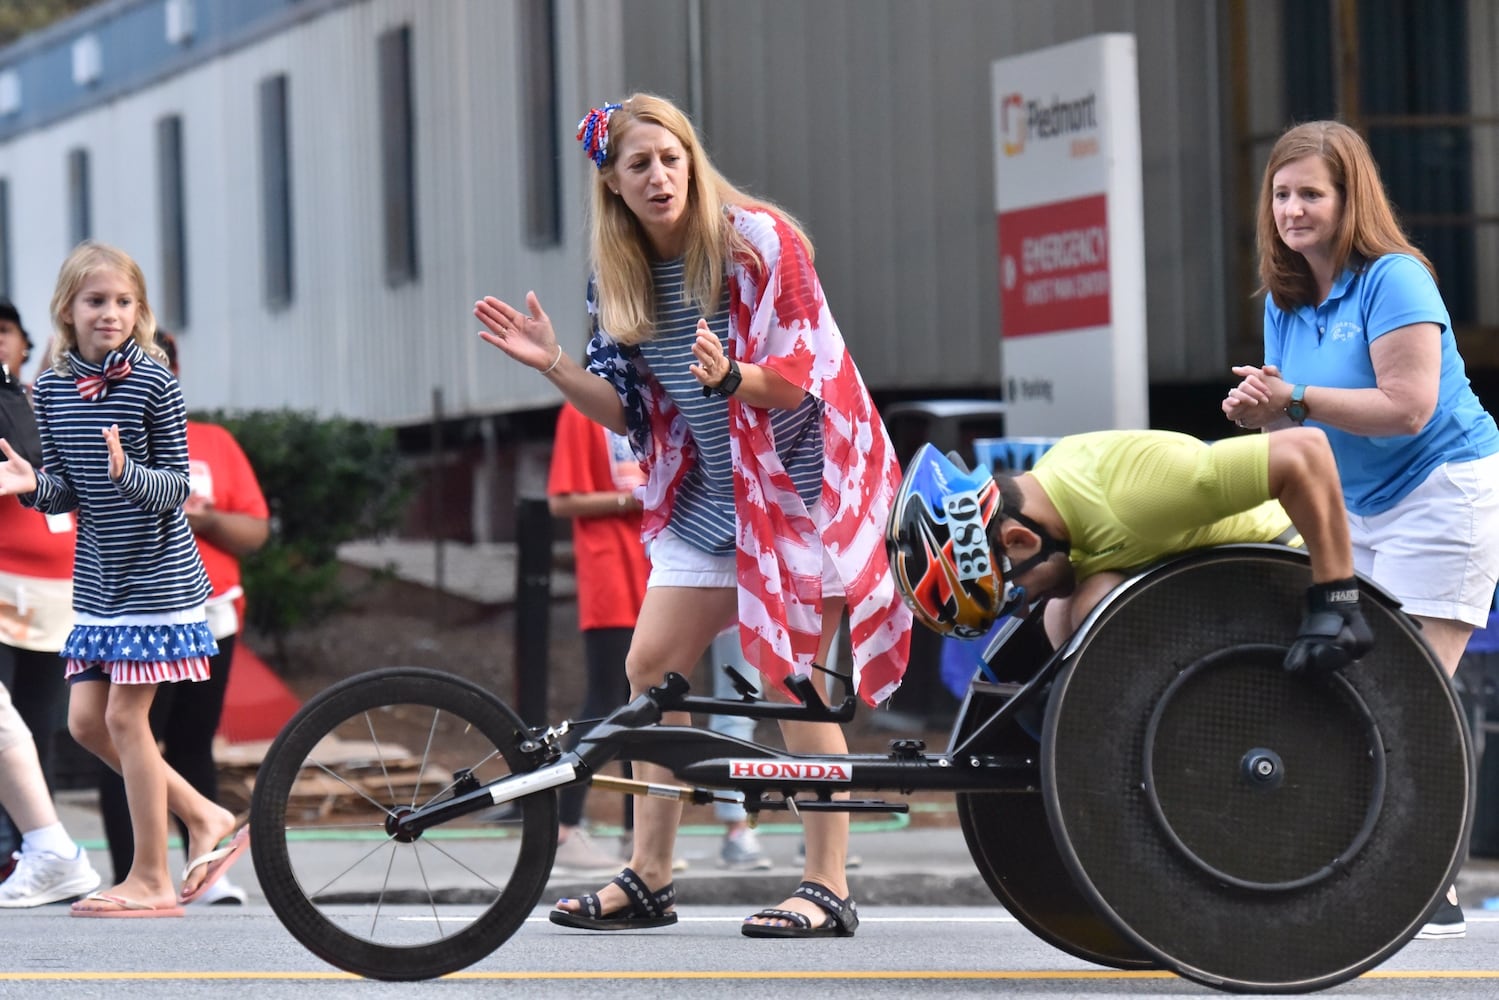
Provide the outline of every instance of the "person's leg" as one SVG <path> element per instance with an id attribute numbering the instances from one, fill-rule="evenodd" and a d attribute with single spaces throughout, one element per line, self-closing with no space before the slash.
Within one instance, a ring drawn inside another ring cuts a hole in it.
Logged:
<path id="1" fill-rule="evenodd" d="M 585 697 L 578 711 L 580 720 L 593 720 L 574 728 L 565 743 L 567 750 L 575 749 L 597 721 L 623 704 L 628 696 L 628 683 L 625 667 L 632 631 L 624 628 L 586 629 L 582 633 L 585 661 Z M 578 826 L 582 822 L 587 789 L 586 785 L 563 790 L 559 795 L 559 824 L 565 828 Z"/>
<path id="2" fill-rule="evenodd" d="M 33 735 L 14 706 L 6 687 L 0 684 L 0 805 L 11 818 L 20 832 L 46 827 L 58 823 L 58 817 L 42 773 Z"/>
<path id="3" fill-rule="evenodd" d="M 155 693 L 155 684 L 116 685 L 111 683 L 81 682 L 73 684 L 70 701 L 70 728 L 82 729 L 95 742 L 107 742 L 125 780 L 135 848 L 129 873 L 109 893 L 123 899 L 155 907 L 169 907 L 176 904 L 175 888 L 168 868 L 166 847 L 168 819 L 166 771 L 149 724 L 150 705 Z M 109 902 L 84 903 L 81 908 L 110 908 Z M 101 725 L 105 740 L 99 740 Z"/>
<path id="4" fill-rule="evenodd" d="M 581 720 L 599 720 L 625 703 L 629 692 L 625 666 L 632 633 L 628 628 L 585 629 L 582 634 L 584 648 L 586 677 L 584 702 L 578 711 Z M 588 787 L 581 785 L 565 789 L 559 795 L 559 830 L 556 866 L 577 871 L 617 868 L 617 859 L 598 848 L 581 829 Z M 586 722 L 570 732 L 566 745 L 568 749 L 575 749 L 593 726 L 594 722 Z"/>
<path id="5" fill-rule="evenodd" d="M 0 805 L 13 817 L 20 836 L 18 856 L 13 872 L 0 883 L 0 909 L 27 908 L 68 899 L 96 889 L 100 881 L 85 852 L 71 839 L 58 817 L 42 772 L 34 738 L 11 702 L 4 686 L 0 686 Z"/>
<path id="6" fill-rule="evenodd" d="M 97 772 L 98 803 L 115 882 L 122 882 L 131 868 L 135 850 L 134 839 L 125 784 L 117 771 L 99 758 Z M 168 717 L 172 712 L 177 690 L 182 684 L 157 685 L 156 694 L 152 701 L 149 717 L 152 731 L 158 743 L 162 743 Z M 185 825 L 174 817 L 185 849 L 188 841 L 188 833 Z"/>
<path id="7" fill-rule="evenodd" d="M 147 712 L 142 713 L 136 738 L 145 740 L 164 774 L 167 810 L 185 823 L 189 832 L 188 857 L 196 858 L 210 851 L 235 830 L 235 818 L 232 813 L 202 796 L 179 774 L 161 759 L 151 732 Z M 111 684 L 103 680 L 73 682 L 70 691 L 68 727 L 77 742 L 117 772 L 125 776 L 121 753 L 114 743 L 109 712 Z M 181 886 L 184 894 L 194 891 L 207 874 L 201 866 L 188 873 Z M 133 707 L 133 699 L 127 699 L 120 708 Z M 133 818 L 136 807 L 132 800 L 128 805 Z M 133 832 L 138 841 L 141 832 L 138 826 Z M 165 837 L 163 833 L 162 850 L 165 854 Z M 129 791 L 129 778 L 126 774 L 126 786 Z M 122 718 L 121 725 L 129 724 Z"/>
<path id="8" fill-rule="evenodd" d="M 1464 622 L 1413 615 L 1411 617 L 1421 625 L 1423 635 L 1433 650 L 1448 676 L 1453 676 L 1459 665 L 1474 627 Z"/>
<path id="9" fill-rule="evenodd" d="M 740 802 L 714 802 L 714 817 L 725 825 L 725 834 L 720 850 L 720 866 L 739 870 L 763 870 L 771 867 L 771 862 L 761 848 L 753 830 L 749 828 L 746 810 Z M 758 672 L 749 666 L 742 650 L 738 625 L 734 624 L 720 632 L 712 641 L 708 655 L 708 664 L 712 679 L 714 698 L 737 701 L 740 696 L 724 667 L 731 666 L 757 689 Z M 743 716 L 712 714 L 707 718 L 710 730 L 746 741 L 754 741 L 757 720 Z"/>
<path id="10" fill-rule="evenodd" d="M 219 652 L 210 659 L 210 678 L 201 682 L 183 682 L 171 685 L 162 695 L 170 694 L 170 701 L 158 725 L 154 726 L 164 747 L 163 754 L 166 763 L 175 770 L 197 791 L 208 800 L 216 802 L 218 797 L 217 769 L 213 756 L 213 741 L 221 720 L 236 639 L 232 635 L 218 640 Z"/>
<path id="11" fill-rule="evenodd" d="M 12 854 L 20 848 L 20 833 L 0 802 L 0 874 L 6 873 L 11 865 Z M 0 686 L 8 689 L 12 686 L 16 667 L 16 660 L 20 651 L 14 647 L 0 643 Z"/>
<path id="12" fill-rule="evenodd" d="M 689 675 L 716 633 L 736 614 L 736 592 L 731 588 L 698 588 L 658 585 L 647 590 L 626 662 L 631 698 L 662 682 L 669 671 Z M 680 802 L 647 796 L 636 803 L 632 852 L 629 864 L 651 890 L 659 890 L 671 882 L 672 858 L 681 810 Z M 600 909 L 606 915 L 622 909 L 627 903 L 625 891 L 612 883 L 598 892 Z M 676 780 L 667 768 L 638 761 L 634 766 L 635 779 L 647 782 L 666 783 Z M 683 712 L 665 713 L 662 722 L 666 725 L 690 725 L 690 714 Z M 565 899 L 558 902 L 558 910 L 581 912 L 580 901 Z"/>
<path id="13" fill-rule="evenodd" d="M 806 812 L 802 817 L 806 841 L 803 881 L 816 883 L 842 899 L 849 896 L 846 869 L 850 821 L 848 813 Z M 824 756 L 848 753 L 845 734 L 839 724 L 783 721 L 780 724 L 787 750 L 794 753 Z M 825 599 L 822 637 L 817 661 L 820 665 L 826 660 L 836 639 L 845 601 L 840 597 Z M 800 913 L 809 919 L 814 928 L 829 920 L 827 912 L 804 896 L 790 896 L 774 908 Z M 750 917 L 747 923 L 785 926 L 789 921 L 774 918 Z M 771 685 L 774 696 L 784 699 L 790 697 Z M 848 792 L 838 792 L 834 798 L 848 798 Z"/>

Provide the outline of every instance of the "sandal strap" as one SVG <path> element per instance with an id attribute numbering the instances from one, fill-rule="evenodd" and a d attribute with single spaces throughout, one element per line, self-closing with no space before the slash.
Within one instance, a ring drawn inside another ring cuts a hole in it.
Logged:
<path id="1" fill-rule="evenodd" d="M 802 881 L 792 895 L 809 899 L 823 910 L 841 926 L 848 927 L 852 920 L 857 927 L 856 905 L 851 898 L 841 898 L 825 887 L 809 881 Z"/>
<path id="2" fill-rule="evenodd" d="M 811 921 L 807 916 L 801 913 L 777 908 L 765 908 L 753 914 L 746 920 L 765 919 L 777 919 L 789 921 L 796 926 L 805 929 L 811 929 Z"/>
<path id="3" fill-rule="evenodd" d="M 670 883 L 660 890 L 653 892 L 633 869 L 627 867 L 611 881 L 626 893 L 628 912 L 633 915 L 655 918 L 663 916 L 668 908 L 674 904 L 676 896 L 674 882 Z M 584 896 L 585 906 L 588 897 Z"/>

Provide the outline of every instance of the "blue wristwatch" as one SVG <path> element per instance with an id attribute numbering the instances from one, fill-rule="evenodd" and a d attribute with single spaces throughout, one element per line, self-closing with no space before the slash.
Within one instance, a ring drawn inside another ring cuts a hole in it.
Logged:
<path id="1" fill-rule="evenodd" d="M 1304 401 L 1304 396 L 1307 386 L 1303 384 L 1297 384 L 1293 387 L 1290 401 L 1285 412 L 1292 421 L 1299 425 L 1305 422 L 1308 415 L 1308 409 Z"/>

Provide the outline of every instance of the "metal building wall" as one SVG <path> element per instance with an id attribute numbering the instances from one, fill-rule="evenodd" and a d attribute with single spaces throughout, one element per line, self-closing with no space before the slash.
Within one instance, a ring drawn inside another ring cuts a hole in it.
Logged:
<path id="1" fill-rule="evenodd" d="M 114 100 L 0 143 L 0 173 L 9 189 L 13 291 L 30 327 L 41 330 L 58 266 L 69 248 L 66 155 L 75 146 L 91 151 L 93 237 L 120 245 L 138 259 L 154 285 L 160 265 L 154 122 L 165 113 L 182 116 L 190 324 L 180 331 L 185 390 L 194 407 L 262 408 L 283 406 L 397 424 L 421 421 L 431 413 L 433 387 L 442 387 L 448 416 L 528 409 L 558 402 L 549 384 L 478 341 L 470 308 L 479 294 L 494 293 L 520 303 L 529 288 L 537 291 L 571 350 L 584 343 L 583 158 L 563 158 L 562 244 L 538 250 L 525 247 L 521 178 L 520 68 L 522 61 L 515 3 L 370 0 L 340 6 Z M 393 289 L 384 283 L 376 40 L 382 31 L 411 24 L 419 278 Z M 258 84 L 278 72 L 288 74 L 295 288 L 290 306 L 272 310 L 263 298 Z M 577 5 L 559 2 L 558 129 L 570 138 L 581 96 L 618 61 L 595 47 L 579 59 Z M 607 9 L 589 27 L 613 20 Z"/>
<path id="2" fill-rule="evenodd" d="M 525 247 L 522 190 L 521 42 L 516 4 L 507 0 L 354 0 L 319 5 L 307 16 L 109 102 L 0 142 L 0 169 L 11 195 L 12 284 L 25 315 L 38 328 L 67 242 L 65 157 L 74 145 L 92 151 L 94 234 L 132 251 L 154 283 L 160 266 L 153 123 L 164 113 L 183 116 L 190 326 L 180 331 L 186 389 L 194 406 L 244 408 L 285 406 L 401 424 L 423 421 L 440 386 L 448 415 L 499 413 L 552 405 L 558 397 L 547 383 L 476 340 L 470 305 L 485 291 L 518 301 L 535 288 L 571 351 L 583 343 L 584 211 L 589 166 L 570 140 L 582 109 L 632 89 L 655 89 L 688 104 L 699 97 L 707 146 L 731 179 L 784 205 L 809 225 L 833 308 L 872 388 L 919 394 L 999 385 L 989 73 L 992 59 L 1102 31 L 1134 31 L 1140 51 L 1151 378 L 1159 381 L 1220 375 L 1224 308 L 1215 5 L 1193 0 L 1029 3 L 1024 0 L 844 0 L 717 3 L 694 0 L 556 0 L 562 243 L 539 251 Z M 411 24 L 419 278 L 393 289 L 384 283 L 375 41 L 383 30 Z M 288 75 L 294 230 L 294 297 L 288 308 L 269 309 L 262 292 L 258 84 L 275 72 Z"/>
<path id="3" fill-rule="evenodd" d="M 1225 305 L 1219 62 L 1216 5 L 1194 0 L 1058 0 L 1046 4 L 1020 0 L 821 0 L 724 4 L 691 0 L 629 0 L 633 19 L 642 26 L 625 50 L 626 88 L 654 90 L 686 99 L 689 24 L 695 7 L 702 17 L 703 132 L 717 164 L 733 180 L 780 203 L 806 223 L 817 246 L 819 271 L 835 314 L 868 382 L 883 389 L 932 390 L 999 385 L 997 244 L 994 220 L 990 65 L 996 59 L 1102 32 L 1133 32 L 1138 41 L 1146 235 L 1150 374 L 1153 382 L 1222 376 Z"/>

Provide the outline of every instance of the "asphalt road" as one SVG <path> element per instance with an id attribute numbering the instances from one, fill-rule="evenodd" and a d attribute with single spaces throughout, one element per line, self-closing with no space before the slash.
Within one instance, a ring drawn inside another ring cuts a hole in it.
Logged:
<path id="1" fill-rule="evenodd" d="M 1121 972 L 1090 965 L 1053 949 L 1029 933 L 998 907 L 868 907 L 856 938 L 793 942 L 749 940 L 736 932 L 745 907 L 693 906 L 675 928 L 635 934 L 585 934 L 554 927 L 539 909 L 512 941 L 471 968 L 432 985 L 380 983 L 356 979 L 317 960 L 288 934 L 265 905 L 240 908 L 209 908 L 175 920 L 85 921 L 70 918 L 65 905 L 1 914 L 5 943 L 0 955 L 0 997 L 131 1000 L 224 997 L 252 989 L 257 1000 L 304 1000 L 312 988 L 318 1000 L 406 996 L 477 997 L 576 998 L 742 997 L 751 991 L 772 990 L 778 1000 L 840 996 L 867 998 L 964 997 L 1077 998 L 1227 996 L 1165 972 Z M 1499 915 L 1469 909 L 1469 937 L 1454 942 L 1412 942 L 1383 966 L 1326 994 L 1331 997 L 1491 998 L 1499 991 Z"/>

